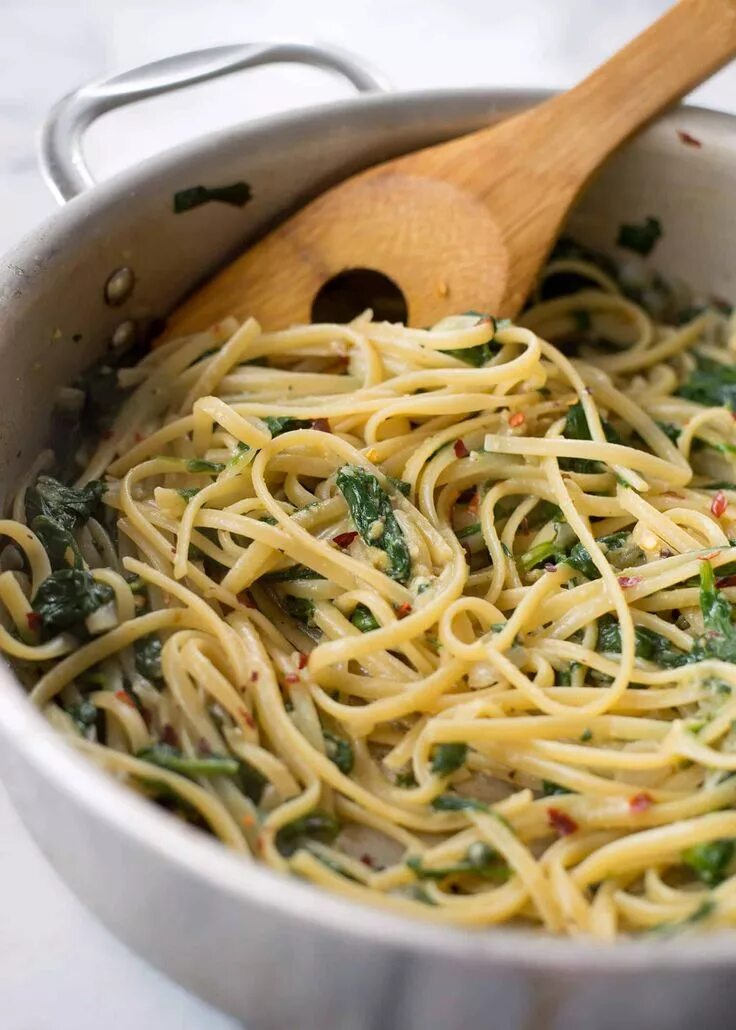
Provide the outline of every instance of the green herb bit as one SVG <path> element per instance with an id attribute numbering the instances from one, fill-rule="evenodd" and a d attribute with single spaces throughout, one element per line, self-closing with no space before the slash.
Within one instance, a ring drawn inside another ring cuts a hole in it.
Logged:
<path id="1" fill-rule="evenodd" d="M 483 802 L 476 799 L 455 794 L 440 794 L 431 801 L 431 806 L 435 811 L 453 812 L 466 811 L 489 812 L 489 806 Z"/>
<path id="2" fill-rule="evenodd" d="M 362 604 L 358 604 L 351 615 L 350 622 L 363 633 L 372 631 L 380 628 L 380 624 L 368 607 Z"/>
<path id="3" fill-rule="evenodd" d="M 176 214 L 186 212 L 209 202 L 218 202 L 242 208 L 252 197 L 251 187 L 245 181 L 238 181 L 229 185 L 218 187 L 207 187 L 198 185 L 180 190 L 173 194 L 173 209 Z"/>
<path id="4" fill-rule="evenodd" d="M 389 559 L 388 576 L 404 584 L 408 580 L 411 570 L 411 559 L 407 543 L 393 510 L 390 499 L 375 476 L 359 466 L 344 465 L 338 472 L 336 479 L 337 485 L 347 504 L 354 523 L 363 541 L 384 551 Z M 383 527 L 380 535 L 375 538 L 373 529 L 377 524 Z"/>
<path id="5" fill-rule="evenodd" d="M 682 431 L 681 427 L 669 422 L 661 421 L 656 421 L 657 425 L 673 444 L 676 444 Z"/>
<path id="6" fill-rule="evenodd" d="M 593 738 L 593 733 L 590 728 L 586 728 L 580 736 L 580 741 L 584 743 L 590 742 Z"/>
<path id="7" fill-rule="evenodd" d="M 323 580 L 324 576 L 312 569 L 300 564 L 295 564 L 286 569 L 267 574 L 263 579 L 273 582 L 287 582 L 303 580 Z"/>
<path id="8" fill-rule="evenodd" d="M 114 593 L 111 587 L 95 580 L 89 572 L 81 569 L 61 569 L 54 572 L 42 582 L 32 602 L 33 611 L 40 615 L 44 632 L 50 635 L 58 631 L 83 629 L 84 620 L 101 606 L 113 600 Z"/>
<path id="9" fill-rule="evenodd" d="M 216 475 L 223 471 L 226 466 L 222 463 L 210 461 L 199 458 L 194 458 L 190 459 L 186 459 L 184 463 L 187 472 L 193 474 L 209 474 Z"/>
<path id="10" fill-rule="evenodd" d="M 161 743 L 138 751 L 136 757 L 149 763 L 189 778 L 201 777 L 224 776 L 235 777 L 240 769 L 240 763 L 235 759 L 227 756 L 201 755 L 190 758 L 184 756 L 180 750 L 170 745 Z"/>
<path id="11" fill-rule="evenodd" d="M 696 356 L 697 366 L 686 382 L 681 385 L 676 392 L 680 396 L 705 406 L 712 407 L 724 406 L 736 411 L 736 366 L 715 361 L 698 354 Z"/>
<path id="12" fill-rule="evenodd" d="M 316 809 L 310 813 L 284 825 L 276 832 L 275 843 L 278 851 L 284 857 L 290 857 L 299 849 L 306 846 L 310 839 L 326 844 L 332 843 L 340 832 L 341 827 L 336 818 L 326 812 Z"/>
<path id="13" fill-rule="evenodd" d="M 592 326 L 592 320 L 590 312 L 585 309 L 578 309 L 570 311 L 569 313 L 575 325 L 576 331 L 583 333 L 589 332 Z"/>
<path id="14" fill-rule="evenodd" d="M 473 536 L 481 532 L 481 522 L 476 522 L 455 531 L 456 537 L 460 540 Z"/>
<path id="15" fill-rule="evenodd" d="M 201 488 L 197 487 L 188 487 L 186 488 L 181 488 L 177 489 L 177 494 L 183 499 L 187 502 L 199 493 Z"/>
<path id="16" fill-rule="evenodd" d="M 135 660 L 135 668 L 142 676 L 151 681 L 161 681 L 163 677 L 161 662 L 162 642 L 157 634 L 150 634 L 136 640 L 134 644 Z"/>
<path id="17" fill-rule="evenodd" d="M 299 564 L 295 564 L 285 569 L 264 575 L 263 579 L 272 582 L 288 582 L 304 580 L 323 580 L 325 577 L 309 567 Z"/>
<path id="18" fill-rule="evenodd" d="M 405 497 L 409 496 L 411 489 L 411 484 L 404 480 L 391 476 L 387 476 L 388 481 Z"/>
<path id="19" fill-rule="evenodd" d="M 682 853 L 682 862 L 693 870 L 699 880 L 709 886 L 716 886 L 726 878 L 728 868 L 733 858 L 736 845 L 735 839 L 720 839 L 691 846 Z"/>
<path id="20" fill-rule="evenodd" d="M 466 761 L 468 750 L 467 744 L 454 742 L 439 744 L 434 750 L 431 765 L 431 769 L 434 774 L 440 776 L 446 776 L 458 770 Z"/>
<path id="21" fill-rule="evenodd" d="M 419 880 L 441 881 L 448 877 L 463 874 L 470 874 L 495 883 L 501 884 L 507 881 L 510 875 L 510 869 L 501 855 L 483 841 L 477 841 L 470 845 L 464 858 L 451 866 L 433 868 L 424 866 L 421 859 L 416 856 L 407 859 L 406 864 Z"/>
<path id="22" fill-rule="evenodd" d="M 550 796 L 571 794 L 575 792 L 566 787 L 549 780 L 542 780 L 542 790 L 543 796 Z"/>
<path id="23" fill-rule="evenodd" d="M 342 773 L 349 775 L 353 768 L 354 764 L 354 752 L 352 746 L 349 741 L 334 735 L 327 731 L 323 731 L 323 735 L 326 743 L 326 751 L 328 756 Z"/>
<path id="24" fill-rule="evenodd" d="M 541 542 L 522 554 L 517 560 L 517 564 L 523 572 L 528 572 L 543 562 L 554 557 L 557 549 L 555 540 L 548 540 Z"/>
<path id="25" fill-rule="evenodd" d="M 395 782 L 395 786 L 405 789 L 417 788 L 418 784 L 412 769 L 396 774 Z"/>
<path id="26" fill-rule="evenodd" d="M 635 252 L 643 256 L 648 256 L 663 233 L 660 221 L 655 217 L 647 216 L 642 223 L 624 223 L 620 225 L 617 241 L 617 245 Z"/>
<path id="27" fill-rule="evenodd" d="M 312 424 L 311 420 L 298 419 L 290 416 L 266 416 L 261 419 L 267 426 L 272 438 L 294 430 L 311 428 Z"/>

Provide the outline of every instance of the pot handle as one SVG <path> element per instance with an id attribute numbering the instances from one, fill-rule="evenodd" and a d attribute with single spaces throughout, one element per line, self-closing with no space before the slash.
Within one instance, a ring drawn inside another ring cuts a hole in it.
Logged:
<path id="1" fill-rule="evenodd" d="M 388 88 L 383 79 L 348 52 L 332 47 L 293 43 L 255 43 L 218 46 L 164 58 L 104 80 L 84 86 L 61 99 L 50 111 L 41 131 L 39 159 L 42 173 L 56 199 L 62 204 L 95 184 L 85 161 L 82 146 L 83 133 L 99 116 L 118 107 L 258 65 L 286 62 L 302 63 L 339 73 L 351 82 L 358 92 L 382 91 Z"/>

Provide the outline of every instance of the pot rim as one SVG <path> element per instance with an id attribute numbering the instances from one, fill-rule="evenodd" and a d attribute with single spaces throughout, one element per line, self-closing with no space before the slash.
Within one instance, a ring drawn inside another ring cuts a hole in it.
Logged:
<path id="1" fill-rule="evenodd" d="M 735 962 L 736 932 L 728 930 L 667 940 L 648 938 L 605 943 L 584 939 L 570 939 L 504 926 L 470 930 L 390 913 L 282 875 L 258 863 L 247 865 L 222 844 L 180 823 L 135 794 L 68 746 L 31 704 L 7 665 L 0 665 L 0 731 L 17 762 L 21 757 L 115 832 L 133 837 L 139 846 L 180 867 L 185 873 L 207 880 L 214 889 L 333 934 L 410 953 L 437 954 L 450 961 L 536 971 L 649 974 L 657 970 L 712 968 Z M 27 288 L 44 270 L 37 257 L 40 247 L 52 254 L 59 237 L 79 229 L 95 209 L 126 197 L 129 203 L 135 199 L 136 187 L 151 178 L 169 174 L 186 159 L 238 137 L 285 131 L 307 117 L 328 122 L 361 108 L 433 103 L 466 97 L 519 102 L 520 106 L 536 102 L 555 92 L 550 90 L 477 87 L 366 95 L 217 130 L 142 161 L 79 195 L 50 217 L 6 255 L 0 271 L 0 297 L 9 303 L 18 285 L 18 274 L 28 275 Z M 688 125 L 721 126 L 732 134 L 736 147 L 736 115 L 690 105 L 672 110 L 653 125 L 677 128 L 678 112 L 687 111 Z"/>

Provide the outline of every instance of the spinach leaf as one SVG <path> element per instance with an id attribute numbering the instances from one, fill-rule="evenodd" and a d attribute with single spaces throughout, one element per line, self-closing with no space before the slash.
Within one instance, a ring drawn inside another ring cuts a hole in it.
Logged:
<path id="1" fill-rule="evenodd" d="M 372 631 L 381 627 L 373 614 L 367 606 L 360 604 L 356 606 L 351 616 L 350 622 L 363 633 Z"/>
<path id="2" fill-rule="evenodd" d="M 336 482 L 349 508 L 354 524 L 364 542 L 383 550 L 389 558 L 388 576 L 402 583 L 406 582 L 411 572 L 411 559 L 406 541 L 395 515 L 389 498 L 375 476 L 358 466 L 344 465 L 337 473 Z"/>
<path id="3" fill-rule="evenodd" d="M 322 575 L 304 565 L 289 565 L 289 569 L 282 569 L 278 572 L 274 573 L 269 573 L 263 578 L 272 583 L 290 583 L 295 580 L 308 579 L 325 579 Z"/>
<path id="4" fill-rule="evenodd" d="M 643 557 L 643 552 L 636 546 L 627 546 L 630 542 L 630 534 L 628 530 L 624 530 L 596 539 L 610 563 L 616 567 L 638 564 Z M 589 579 L 599 578 L 600 574 L 593 562 L 590 554 L 582 543 L 578 542 L 571 549 L 569 554 L 564 559 L 565 563 Z M 616 551 L 622 551 L 621 556 L 616 557 Z"/>
<path id="5" fill-rule="evenodd" d="M 715 586 L 715 574 L 710 562 L 704 561 L 700 567 L 700 605 L 704 623 L 705 631 L 696 644 L 694 651 L 697 659 L 714 658 L 729 662 L 736 662 L 736 628 L 732 621 L 732 606 L 724 594 Z"/>
<path id="6" fill-rule="evenodd" d="M 635 626 L 635 656 L 652 662 L 662 668 L 676 668 L 691 663 L 694 659 L 693 653 L 688 654 L 677 649 L 663 636 L 642 626 Z M 610 614 L 598 618 L 598 638 L 597 651 L 600 653 L 621 654 L 621 637 L 619 621 Z"/>
<path id="7" fill-rule="evenodd" d="M 188 211 L 209 202 L 215 201 L 242 208 L 252 197 L 251 187 L 245 181 L 239 181 L 229 185 L 220 187 L 207 187 L 198 185 L 180 190 L 173 194 L 173 209 L 176 214 Z"/>
<path id="8" fill-rule="evenodd" d="M 95 705 L 90 701 L 86 699 L 78 703 L 71 705 L 65 709 L 67 713 L 72 719 L 82 735 L 86 737 L 88 728 L 96 725 L 99 711 Z"/>
<path id="9" fill-rule="evenodd" d="M 646 257 L 652 250 L 663 233 L 660 220 L 649 215 L 642 223 L 624 223 L 620 225 L 617 241 L 618 245 Z"/>
<path id="10" fill-rule="evenodd" d="M 72 530 L 86 523 L 99 504 L 107 486 L 104 482 L 93 480 L 81 488 L 67 487 L 51 476 L 41 475 L 33 486 L 28 489 L 25 497 L 26 517 L 29 524 L 40 515 L 51 519 L 64 529 Z"/>
<path id="11" fill-rule="evenodd" d="M 450 876 L 461 874 L 472 874 L 489 881 L 500 884 L 506 882 L 510 875 L 510 868 L 500 854 L 483 841 L 477 841 L 470 845 L 464 858 L 449 866 L 437 868 L 425 868 L 420 857 L 411 857 L 405 862 L 419 880 L 429 880 L 440 881 Z"/>
<path id="12" fill-rule="evenodd" d="M 343 738 L 338 737 L 326 731 L 322 731 L 326 745 L 326 751 L 328 756 L 334 763 L 340 771 L 347 775 L 351 772 L 354 765 L 354 754 L 352 746 L 349 742 Z"/>
<path id="13" fill-rule="evenodd" d="M 736 366 L 723 364 L 696 354 L 697 366 L 687 381 L 680 386 L 676 392 L 679 396 L 706 406 L 724 406 L 736 411 Z"/>
<path id="14" fill-rule="evenodd" d="M 50 635 L 63 630 L 84 630 L 83 624 L 86 617 L 114 598 L 114 593 L 111 587 L 104 583 L 98 582 L 84 569 L 67 569 L 56 570 L 42 582 L 32 602 L 32 608 L 41 618 L 44 633 Z"/>
<path id="15" fill-rule="evenodd" d="M 455 531 L 456 536 L 459 540 L 468 538 L 481 532 L 481 522 L 476 522 Z"/>
<path id="16" fill-rule="evenodd" d="M 716 886 L 726 878 L 728 868 L 736 850 L 736 841 L 732 839 L 721 839 L 694 845 L 685 850 L 682 855 L 682 860 L 684 864 L 691 868 L 699 880 L 709 886 Z"/>
<path id="17" fill-rule="evenodd" d="M 439 776 L 446 776 L 454 772 L 462 766 L 467 758 L 468 746 L 464 743 L 441 743 L 434 750 L 431 765 L 432 772 Z"/>
<path id="18" fill-rule="evenodd" d="M 48 555 L 53 570 L 68 568 L 70 564 L 79 569 L 83 568 L 83 559 L 75 538 L 70 530 L 64 528 L 54 520 L 42 515 L 34 517 L 31 528 L 38 538 Z"/>
<path id="19" fill-rule="evenodd" d="M 282 826 L 276 833 L 275 844 L 280 854 L 284 857 L 290 857 L 300 848 L 304 847 L 311 838 L 326 844 L 332 843 L 340 832 L 341 826 L 335 817 L 326 812 L 316 809 L 310 813 Z"/>
<path id="20" fill-rule="evenodd" d="M 581 402 L 577 402 L 567 412 L 563 434 L 566 439 L 583 440 L 591 440 L 592 437 Z M 566 470 L 584 474 L 595 474 L 604 470 L 604 465 L 596 460 L 575 458 L 560 459 L 560 467 Z M 621 444 L 621 438 L 615 428 L 606 420 L 602 419 L 602 426 L 607 442 Z"/>
<path id="21" fill-rule="evenodd" d="M 161 743 L 153 745 L 137 752 L 136 757 L 152 764 L 193 779 L 198 776 L 236 776 L 240 770 L 240 764 L 237 759 L 228 756 L 200 755 L 190 758 L 184 756 L 180 750 L 170 745 Z"/>
<path id="22" fill-rule="evenodd" d="M 161 663 L 162 642 L 157 634 L 150 634 L 135 641 L 134 646 L 136 670 L 143 676 L 152 681 L 159 681 L 163 679 Z"/>
<path id="23" fill-rule="evenodd" d="M 82 488 L 67 487 L 52 477 L 43 475 L 26 491 L 25 506 L 27 522 L 46 550 L 53 568 L 58 569 L 67 567 L 71 563 L 77 568 L 83 568 L 82 557 L 72 531 L 85 524 L 98 506 L 107 486 L 102 481 L 92 481 Z"/>
<path id="24" fill-rule="evenodd" d="M 261 419 L 267 426 L 272 438 L 274 438 L 284 433 L 300 429 L 306 429 L 311 428 L 312 424 L 311 420 L 298 419 L 290 416 L 266 416 Z"/>
<path id="25" fill-rule="evenodd" d="M 267 574 L 264 579 L 273 582 L 286 582 L 304 580 L 320 580 L 325 578 L 322 575 L 312 569 L 300 564 L 295 564 L 286 569 Z"/>
<path id="26" fill-rule="evenodd" d="M 297 621 L 307 626 L 314 626 L 314 615 L 315 607 L 314 602 L 308 599 L 288 594 L 283 596 L 282 603 L 287 612 Z"/>
<path id="27" fill-rule="evenodd" d="M 411 484 L 408 482 L 392 476 L 387 476 L 387 478 L 392 485 L 405 497 L 409 496 L 411 489 Z"/>
<path id="28" fill-rule="evenodd" d="M 681 427 L 669 422 L 661 421 L 657 421 L 656 424 L 668 438 L 673 443 L 676 445 L 682 431 Z"/>

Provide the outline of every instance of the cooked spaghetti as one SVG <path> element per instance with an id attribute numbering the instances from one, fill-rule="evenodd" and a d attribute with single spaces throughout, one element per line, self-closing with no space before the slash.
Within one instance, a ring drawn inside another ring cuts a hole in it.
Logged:
<path id="1" fill-rule="evenodd" d="M 731 604 L 736 601 L 736 327 L 729 313 L 711 303 L 685 313 L 657 276 L 638 286 L 574 248 L 548 266 L 543 282 L 539 298 L 513 326 L 472 312 L 421 331 L 360 317 L 348 325 L 313 325 L 266 333 L 253 321 L 224 320 L 207 331 L 155 347 L 136 364 L 97 372 L 124 400 L 92 447 L 80 443 L 72 488 L 51 475 L 52 454 L 42 455 L 17 493 L 2 555 L 0 645 L 29 689 L 31 699 L 71 745 L 122 781 L 242 855 L 360 901 L 471 928 L 509 923 L 610 939 L 621 933 L 736 922 L 736 631 Z M 91 404 L 77 389 L 65 391 L 66 408 Z"/>

